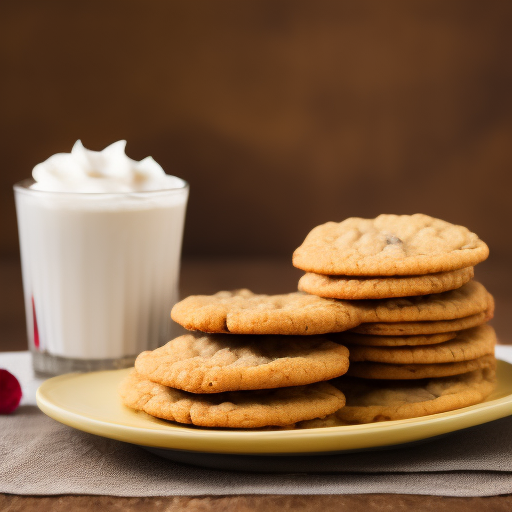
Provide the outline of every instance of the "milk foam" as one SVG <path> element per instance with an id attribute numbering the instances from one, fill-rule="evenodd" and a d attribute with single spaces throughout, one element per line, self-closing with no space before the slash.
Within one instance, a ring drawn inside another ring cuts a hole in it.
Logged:
<path id="1" fill-rule="evenodd" d="M 79 139 L 74 145 L 70 153 L 62 153 L 56 154 L 34 167 L 32 174 L 36 182 L 31 188 L 37 190 L 56 192 L 102 193 L 125 193 L 161 190 L 173 187 L 161 166 L 150 156 L 138 162 L 129 158 L 125 153 L 126 141 L 122 140 L 112 144 L 101 151 L 92 151 L 85 148 Z"/>

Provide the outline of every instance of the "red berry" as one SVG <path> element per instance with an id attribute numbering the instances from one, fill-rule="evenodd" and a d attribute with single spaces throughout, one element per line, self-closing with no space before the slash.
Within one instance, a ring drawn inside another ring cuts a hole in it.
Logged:
<path id="1" fill-rule="evenodd" d="M 13 412 L 19 405 L 22 395 L 21 387 L 16 377 L 6 370 L 0 368 L 0 414 L 7 414 Z"/>

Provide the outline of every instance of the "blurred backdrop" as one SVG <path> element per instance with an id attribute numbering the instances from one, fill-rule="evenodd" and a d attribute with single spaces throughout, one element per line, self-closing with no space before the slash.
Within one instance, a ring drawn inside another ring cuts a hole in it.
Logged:
<path id="1" fill-rule="evenodd" d="M 91 0 L 84 2 L 64 0 L 4 0 L 0 3 L 1 137 L 0 254 L 4 262 L 16 262 L 19 256 L 12 184 L 30 175 L 33 166 L 57 152 L 68 152 L 79 137 L 89 149 L 99 150 L 118 139 L 127 139 L 127 154 L 136 160 L 152 155 L 167 171 L 190 181 L 191 191 L 184 241 L 184 261 L 276 260 L 290 264 L 292 253 L 314 225 L 351 216 L 373 217 L 380 213 L 407 214 L 421 212 L 469 227 L 491 246 L 489 265 L 501 269 L 494 285 L 508 291 L 512 284 L 508 263 L 512 258 L 511 210 L 512 128 L 512 3 L 499 0 L 334 1 L 276 0 L 225 1 Z M 256 265 L 251 273 L 265 275 L 264 267 Z M 201 265 L 192 273 L 212 272 Z M 18 270 L 8 278 L 19 280 Z M 214 284 L 229 288 L 231 282 Z"/>

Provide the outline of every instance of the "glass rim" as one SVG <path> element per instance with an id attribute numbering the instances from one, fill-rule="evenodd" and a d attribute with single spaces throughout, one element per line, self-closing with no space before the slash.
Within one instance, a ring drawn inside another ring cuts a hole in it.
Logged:
<path id="1" fill-rule="evenodd" d="M 175 179 L 181 182 L 178 186 L 150 190 L 123 192 L 88 192 L 66 191 L 58 191 L 31 189 L 29 187 L 37 182 L 32 178 L 28 178 L 18 182 L 13 185 L 13 189 L 18 192 L 30 194 L 43 195 L 59 195 L 63 196 L 68 195 L 80 197 L 87 197 L 91 196 L 96 197 L 114 196 L 119 197 L 125 197 L 137 195 L 152 195 L 163 194 L 171 192 L 175 192 L 184 191 L 190 188 L 189 183 L 185 180 L 176 176 L 166 174 L 166 177 Z"/>

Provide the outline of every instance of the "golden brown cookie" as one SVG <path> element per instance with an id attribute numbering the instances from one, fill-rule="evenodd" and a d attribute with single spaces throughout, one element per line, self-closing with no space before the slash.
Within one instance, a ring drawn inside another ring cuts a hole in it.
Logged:
<path id="1" fill-rule="evenodd" d="M 232 292 L 225 291 L 209 296 L 190 296 L 174 306 L 171 312 L 172 319 L 187 329 L 213 333 L 256 334 L 311 335 L 342 331 L 355 327 L 361 323 L 360 309 L 352 302 L 331 300 L 297 292 L 283 295 L 258 295 L 246 290 L 237 290 Z"/>
<path id="2" fill-rule="evenodd" d="M 331 379 L 342 375 L 347 371 L 349 363 L 349 352 L 345 347 L 320 336 L 263 336 L 212 334 L 185 334 L 152 351 L 142 352 L 135 361 L 135 367 L 139 375 L 160 384 L 194 393 L 215 393 L 229 391 L 264 389 L 303 385 Z"/>
<path id="3" fill-rule="evenodd" d="M 329 335 L 329 339 L 342 344 L 367 346 L 388 347 L 415 346 L 432 345 L 448 341 L 457 337 L 458 332 L 451 332 L 427 335 L 405 336 L 390 336 L 370 335 L 358 334 L 351 331 L 338 334 Z"/>
<path id="4" fill-rule="evenodd" d="M 485 312 L 458 319 L 441 321 L 409 322 L 374 323 L 362 324 L 351 330 L 351 332 L 381 336 L 430 335 L 440 333 L 445 333 L 467 329 L 481 325 L 493 318 L 494 310 L 493 305 Z"/>
<path id="5" fill-rule="evenodd" d="M 328 415 L 345 405 L 344 395 L 332 385 L 324 382 L 309 385 L 258 391 L 243 391 L 200 395 L 170 388 L 150 381 L 140 376 L 133 370 L 118 388 L 123 403 L 133 409 L 143 411 L 155 417 L 187 424 L 209 427 L 244 428 L 257 428 L 271 425 L 284 426 L 300 421 Z"/>
<path id="6" fill-rule="evenodd" d="M 394 364 L 419 364 L 448 363 L 472 360 L 488 354 L 493 354 L 496 341 L 495 330 L 487 324 L 460 332 L 456 338 L 439 344 L 423 346 L 395 347 L 348 345 L 350 353 L 350 363 L 367 361 Z"/>
<path id="7" fill-rule="evenodd" d="M 298 290 L 326 298 L 355 300 L 366 299 L 377 299 L 399 297 L 407 297 L 420 295 L 435 294 L 459 288 L 473 278 L 474 274 L 473 266 L 460 269 L 433 274 L 414 276 L 372 277 L 342 276 L 331 276 L 312 273 L 306 273 L 299 281 Z"/>
<path id="8" fill-rule="evenodd" d="M 407 419 L 445 412 L 477 404 L 485 400 L 493 391 L 496 385 L 496 377 L 494 369 L 488 368 L 455 376 L 416 381 L 386 382 L 338 378 L 332 383 L 345 394 L 347 402 L 345 407 L 322 419 L 310 420 L 297 424 L 295 428 L 311 428 Z"/>
<path id="9" fill-rule="evenodd" d="M 316 227 L 309 233 L 301 246 L 293 253 L 293 265 L 307 272 L 330 275 L 384 276 L 403 275 L 421 275 L 454 270 L 475 265 L 487 258 L 489 251 L 486 244 L 466 228 L 421 214 L 409 215 L 381 215 L 374 219 L 349 218 L 340 223 L 330 222 Z"/>
<path id="10" fill-rule="evenodd" d="M 489 295 L 484 286 L 476 281 L 470 281 L 458 289 L 431 295 L 402 298 L 357 301 L 356 304 L 362 309 L 364 322 L 411 322 L 451 320 L 485 312 L 489 306 Z"/>
<path id="11" fill-rule="evenodd" d="M 394 364 L 367 362 L 356 362 L 350 364 L 347 374 L 351 376 L 369 379 L 401 380 L 430 378 L 450 376 L 465 373 L 479 369 L 490 368 L 494 368 L 496 363 L 494 355 L 484 355 L 482 357 L 468 361 L 449 363 L 425 364 Z"/>

